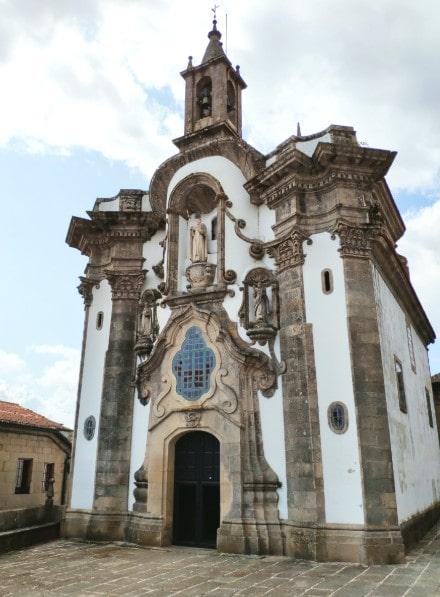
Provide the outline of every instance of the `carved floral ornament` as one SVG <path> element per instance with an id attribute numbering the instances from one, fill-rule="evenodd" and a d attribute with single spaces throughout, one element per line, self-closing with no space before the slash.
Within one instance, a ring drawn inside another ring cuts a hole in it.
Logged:
<path id="1" fill-rule="evenodd" d="M 112 300 L 122 299 L 139 300 L 140 295 L 144 281 L 146 272 L 144 271 L 139 271 L 131 272 L 124 270 L 105 270 L 105 273 L 111 287 L 112 293 Z"/>
<path id="2" fill-rule="evenodd" d="M 380 230 L 376 226 L 366 225 L 354 225 L 340 220 L 332 231 L 332 238 L 335 239 L 337 234 L 340 239 L 340 246 L 339 251 L 342 257 L 347 257 L 368 258 L 371 252 L 372 242 Z"/>
<path id="3" fill-rule="evenodd" d="M 303 242 L 306 241 L 309 245 L 313 241 L 302 231 L 295 227 L 282 237 L 264 245 L 268 252 L 269 256 L 274 258 L 278 268 L 278 272 L 281 272 L 291 267 L 303 265 L 305 261 L 305 255 L 303 249 Z"/>

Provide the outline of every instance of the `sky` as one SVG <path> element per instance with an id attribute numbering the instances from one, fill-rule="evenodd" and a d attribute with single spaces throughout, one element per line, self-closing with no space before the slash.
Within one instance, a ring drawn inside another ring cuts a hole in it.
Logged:
<path id="1" fill-rule="evenodd" d="M 2 293 L 0 315 L 0 399 L 17 402 L 66 425 L 73 426 L 84 313 L 82 299 L 75 290 L 87 260 L 64 243 L 71 215 L 84 216 L 97 197 L 113 197 L 121 187 L 148 189 L 150 178 L 162 161 L 177 152 L 171 140 L 183 134 L 184 83 L 179 74 L 186 66 L 189 54 L 198 65 L 206 47 L 213 2 L 199 0 L 0 0 L 0 144 Z M 295 131 L 298 120 L 303 134 L 315 133 L 331 124 L 352 125 L 362 143 L 399 152 L 387 180 L 408 229 L 398 244 L 398 251 L 408 257 L 413 284 L 435 329 L 440 332 L 440 68 L 440 5 L 437 0 L 374 0 L 354 2 L 350 0 L 217 0 L 219 25 L 230 61 L 239 65 L 248 87 L 243 96 L 244 138 L 265 154 Z M 431 372 L 440 371 L 440 347 L 430 346 Z"/>

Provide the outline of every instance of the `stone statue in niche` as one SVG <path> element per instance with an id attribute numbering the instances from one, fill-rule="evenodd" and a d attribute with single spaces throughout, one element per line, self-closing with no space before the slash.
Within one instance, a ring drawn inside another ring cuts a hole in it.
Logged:
<path id="1" fill-rule="evenodd" d="M 135 348 L 136 353 L 142 358 L 148 356 L 151 352 L 155 341 L 159 333 L 159 326 L 157 318 L 157 302 L 161 295 L 156 289 L 149 289 L 144 291 L 139 302 L 139 309 L 137 333 L 137 340 Z"/>
<path id="2" fill-rule="evenodd" d="M 240 322 L 243 327 L 247 330 L 247 333 L 252 342 L 258 342 L 261 346 L 274 339 L 279 328 L 279 314 L 278 283 L 273 273 L 265 268 L 256 268 L 248 272 L 243 282 L 243 301 L 239 312 Z M 270 292 L 268 295 L 268 288 Z"/>
<path id="3" fill-rule="evenodd" d="M 266 288 L 261 282 L 257 282 L 254 288 L 254 307 L 255 325 L 267 325 L 270 312 L 269 300 L 267 295 Z"/>
<path id="4" fill-rule="evenodd" d="M 208 233 L 206 225 L 201 220 L 200 214 L 196 214 L 196 218 L 189 230 L 189 257 L 192 264 L 186 268 L 186 276 L 189 282 L 188 288 L 193 291 L 199 290 L 211 286 L 214 281 L 216 269 L 216 264 L 208 263 Z"/>
<path id="5" fill-rule="evenodd" d="M 194 224 L 190 228 L 190 244 L 189 256 L 192 263 L 206 263 L 208 256 L 208 238 L 207 227 L 202 221 L 199 214 L 197 214 Z"/>

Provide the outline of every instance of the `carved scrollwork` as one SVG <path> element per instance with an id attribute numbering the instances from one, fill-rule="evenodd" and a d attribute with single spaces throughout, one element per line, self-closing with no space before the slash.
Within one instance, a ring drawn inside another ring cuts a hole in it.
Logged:
<path id="1" fill-rule="evenodd" d="M 99 282 L 95 279 L 85 277 L 81 275 L 80 280 L 81 284 L 77 287 L 79 293 L 83 298 L 85 307 L 89 307 L 91 305 L 93 298 L 93 287 L 99 288 Z"/>
<path id="2" fill-rule="evenodd" d="M 267 248 L 269 256 L 274 258 L 278 268 L 278 271 L 281 272 L 288 268 L 303 265 L 305 260 L 305 255 L 303 249 L 303 243 L 306 239 L 310 244 L 312 240 L 300 230 L 296 228 L 292 228 L 286 235 L 267 244 Z"/>
<path id="3" fill-rule="evenodd" d="M 221 391 L 221 395 L 220 406 L 223 411 L 228 414 L 231 414 L 235 412 L 238 406 L 238 401 L 236 393 L 233 389 L 229 384 L 225 383 L 224 378 L 228 376 L 229 372 L 228 369 L 220 368 L 216 380 L 218 386 Z"/>
<path id="4" fill-rule="evenodd" d="M 145 277 L 145 271 L 128 272 L 125 270 L 120 271 L 114 270 L 105 270 L 105 273 L 111 287 L 112 293 L 112 300 L 122 299 L 139 300 L 140 295 Z"/>

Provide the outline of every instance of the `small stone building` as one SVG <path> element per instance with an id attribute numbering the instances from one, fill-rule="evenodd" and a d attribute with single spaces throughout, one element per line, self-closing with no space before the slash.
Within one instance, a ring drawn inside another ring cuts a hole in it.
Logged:
<path id="1" fill-rule="evenodd" d="M 0 401 L 0 510 L 31 508 L 44 505 L 49 479 L 54 478 L 54 505 L 63 505 L 66 496 L 67 480 L 71 451 L 71 430 L 15 403 Z"/>
<path id="2" fill-rule="evenodd" d="M 85 301 L 85 322 L 73 460 L 72 493 L 66 516 L 66 536 L 105 540 L 123 540 L 157 546 L 176 544 L 211 546 L 225 552 L 289 555 L 304 558 L 372 563 L 401 561 L 405 547 L 436 520 L 440 511 L 440 452 L 436 421 L 432 414 L 432 390 L 427 348 L 436 336 L 411 284 L 406 260 L 395 248 L 406 229 L 385 179 L 396 152 L 361 146 L 352 127 L 333 125 L 312 135 L 291 134 L 266 156 L 242 139 L 242 91 L 247 87 L 238 66 L 234 68 L 225 54 L 215 22 L 205 54 L 197 66 L 191 59 L 181 74 L 186 84 L 184 134 L 173 141 L 178 152 L 161 164 L 151 177 L 149 190 L 121 190 L 117 196 L 98 200 L 86 217 L 73 217 L 66 241 L 89 258 L 79 289 Z"/>

